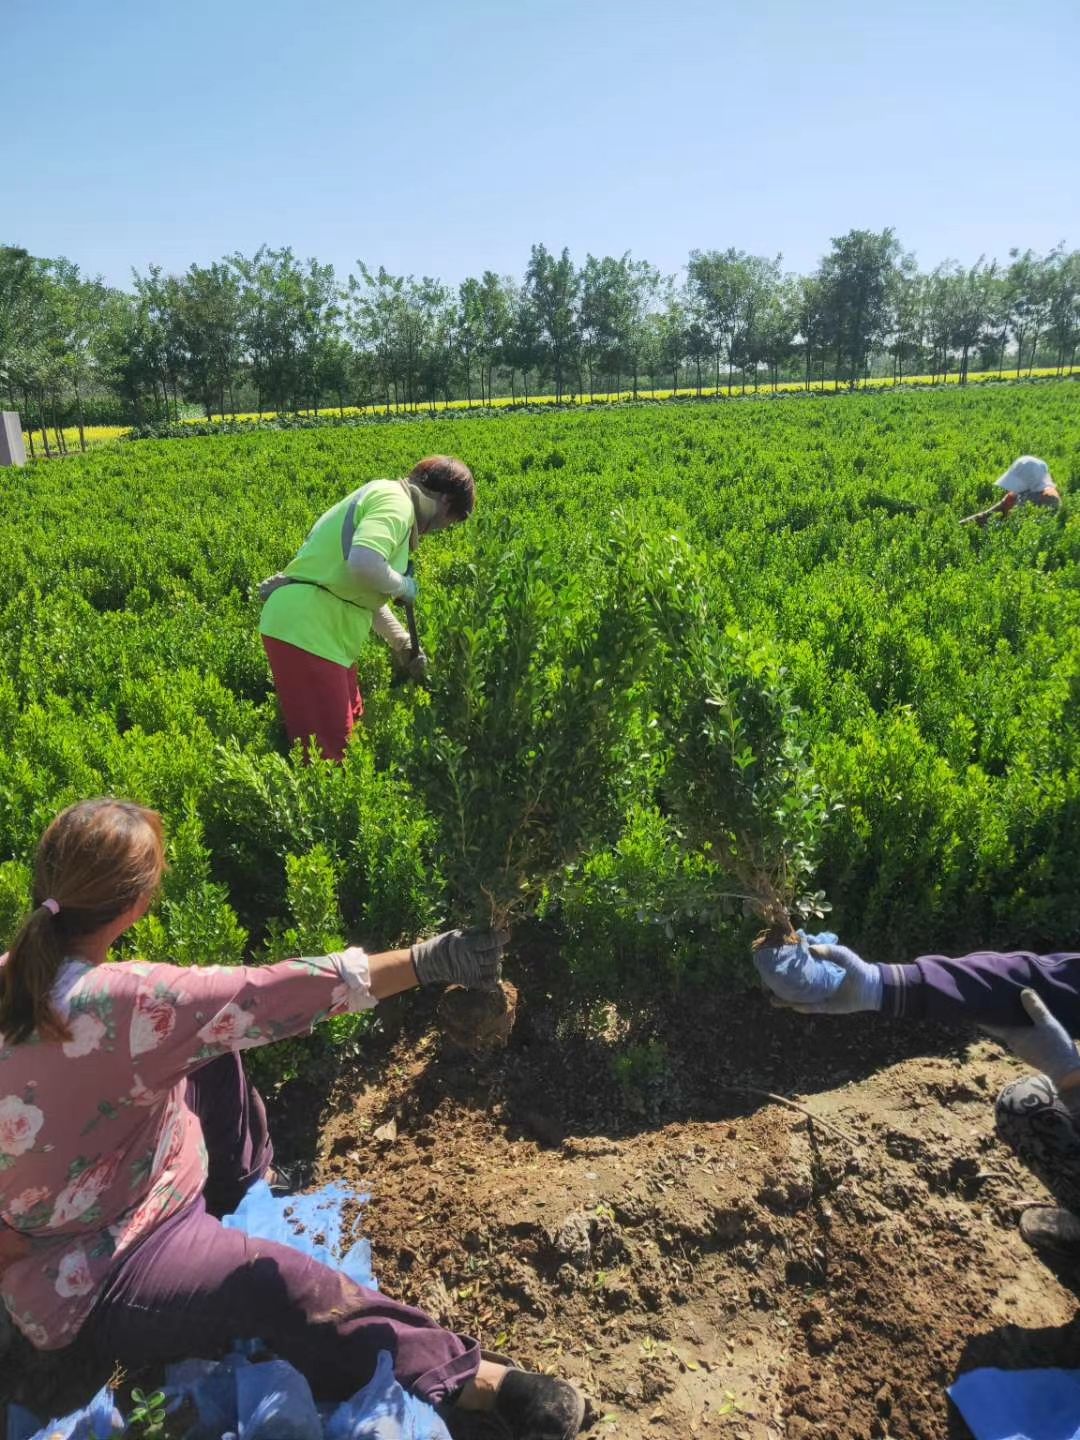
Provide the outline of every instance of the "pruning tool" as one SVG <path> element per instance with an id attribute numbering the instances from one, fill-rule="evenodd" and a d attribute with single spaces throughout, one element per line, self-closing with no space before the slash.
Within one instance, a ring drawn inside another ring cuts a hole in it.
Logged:
<path id="1" fill-rule="evenodd" d="M 420 654 L 420 647 L 414 605 L 410 600 L 403 603 L 410 640 L 410 658 L 414 659 Z M 414 565 L 410 559 L 405 574 L 411 578 L 414 573 Z"/>
<path id="2" fill-rule="evenodd" d="M 410 662 L 420 654 L 420 646 L 414 606 L 412 602 L 402 600 L 402 605 L 404 610 L 409 636 L 409 649 L 408 654 Z M 392 687 L 404 684 L 411 678 L 407 669 L 399 664 L 391 680 Z M 409 561 L 405 574 L 411 577 L 414 572 L 413 562 Z"/>

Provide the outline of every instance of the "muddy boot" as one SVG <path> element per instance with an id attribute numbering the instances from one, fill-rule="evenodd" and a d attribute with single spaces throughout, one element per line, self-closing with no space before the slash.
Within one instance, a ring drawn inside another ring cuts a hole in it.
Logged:
<path id="1" fill-rule="evenodd" d="M 509 1370 L 499 1386 L 494 1407 L 496 1416 L 507 1426 L 515 1440 L 575 1440 L 584 1417 L 585 1407 L 583 1397 L 571 1383 L 550 1376 L 518 1370 Z"/>
<path id="2" fill-rule="evenodd" d="M 1066 1259 L 1080 1261 L 1080 1219 L 1067 1210 L 1049 1206 L 1038 1206 L 1026 1209 L 1022 1214 L 1019 1224 L 1020 1232 L 1025 1241 L 1038 1251 Z"/>

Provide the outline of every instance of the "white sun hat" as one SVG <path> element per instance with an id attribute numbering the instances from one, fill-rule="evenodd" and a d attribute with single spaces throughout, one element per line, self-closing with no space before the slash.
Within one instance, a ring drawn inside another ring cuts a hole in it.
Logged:
<path id="1" fill-rule="evenodd" d="M 996 482 L 996 487 L 1018 494 L 1029 494 L 1040 493 L 1052 485 L 1048 464 L 1035 456 L 1020 456 Z"/>

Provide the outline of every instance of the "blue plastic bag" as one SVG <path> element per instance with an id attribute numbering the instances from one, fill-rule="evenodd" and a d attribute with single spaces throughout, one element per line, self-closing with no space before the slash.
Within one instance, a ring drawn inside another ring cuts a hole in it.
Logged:
<path id="1" fill-rule="evenodd" d="M 1010 1371 L 987 1367 L 965 1373 L 947 1391 L 977 1440 L 1080 1440 L 1080 1370 L 1044 1369 Z"/>
<path id="2" fill-rule="evenodd" d="M 239 1440 L 322 1440 L 323 1427 L 307 1380 L 287 1361 L 272 1359 L 256 1365 L 248 1364 L 236 1371 L 236 1387 Z"/>
<path id="3" fill-rule="evenodd" d="M 7 1440 L 105 1440 L 123 1433 L 124 1421 L 114 1402 L 114 1391 L 106 1385 L 93 1398 L 88 1405 L 60 1419 L 51 1421 L 44 1425 L 28 1411 L 17 1405 L 9 1405 L 7 1417 Z"/>
<path id="4" fill-rule="evenodd" d="M 810 951 L 811 944 L 837 944 L 837 936 L 828 931 L 810 937 L 799 929 L 797 943 L 778 947 L 764 946 L 754 952 L 754 963 L 760 977 L 767 988 L 785 1004 L 818 1004 L 836 992 L 845 977 L 845 971 L 835 963 L 813 956 Z"/>
<path id="5" fill-rule="evenodd" d="M 392 1359 L 387 1351 L 379 1355 L 375 1374 L 370 1382 L 348 1401 L 338 1406 L 325 1422 L 324 1434 L 327 1440 L 405 1440 L 451 1440 L 445 1424 L 432 1408 L 404 1390 L 394 1377 Z"/>
<path id="6" fill-rule="evenodd" d="M 322 1440 L 450 1440 L 444 1423 L 429 1406 L 404 1390 L 395 1378 L 391 1354 L 381 1351 L 373 1378 L 349 1400 L 339 1404 L 315 1406 L 306 1380 L 288 1363 L 277 1359 L 254 1363 L 239 1352 L 220 1362 L 185 1362 L 168 1370 L 166 1392 L 169 1411 L 174 1415 L 187 1404 L 195 1409 L 199 1419 L 186 1432 L 183 1440 Z"/>

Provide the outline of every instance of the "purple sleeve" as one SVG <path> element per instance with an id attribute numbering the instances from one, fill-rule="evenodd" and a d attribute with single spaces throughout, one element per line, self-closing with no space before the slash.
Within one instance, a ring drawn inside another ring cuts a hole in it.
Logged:
<path id="1" fill-rule="evenodd" d="M 920 957 L 913 964 L 883 965 L 883 1014 L 948 1022 L 962 1021 L 1002 1025 L 1026 1025 L 1031 1023 L 1019 1000 L 1023 988 L 1034 989 L 1073 1037 L 1080 1036 L 1080 953 L 1066 952 L 1039 956 L 1030 952 L 1003 953 L 987 951 L 956 958 L 934 955 Z"/>

